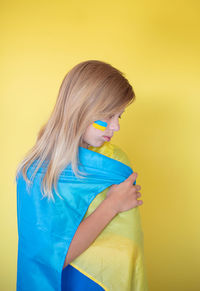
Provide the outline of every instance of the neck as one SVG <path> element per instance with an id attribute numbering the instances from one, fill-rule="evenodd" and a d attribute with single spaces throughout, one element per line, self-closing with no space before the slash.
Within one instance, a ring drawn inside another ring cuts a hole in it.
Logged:
<path id="1" fill-rule="evenodd" d="M 87 150 L 89 146 L 90 145 L 85 142 L 82 142 L 80 145 L 80 146 L 86 148 Z"/>

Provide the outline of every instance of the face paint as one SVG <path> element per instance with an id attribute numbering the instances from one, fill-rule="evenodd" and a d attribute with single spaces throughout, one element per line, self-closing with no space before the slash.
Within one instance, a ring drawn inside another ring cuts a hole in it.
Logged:
<path id="1" fill-rule="evenodd" d="M 105 130 L 107 126 L 107 122 L 102 121 L 100 120 L 96 120 L 98 121 L 94 121 L 93 126 L 97 129 L 104 131 Z"/>

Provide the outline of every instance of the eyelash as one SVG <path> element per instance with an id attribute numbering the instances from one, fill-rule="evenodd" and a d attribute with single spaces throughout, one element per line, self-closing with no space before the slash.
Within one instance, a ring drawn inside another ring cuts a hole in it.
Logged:
<path id="1" fill-rule="evenodd" d="M 115 115 L 113 115 L 108 118 L 111 118 Z M 119 116 L 120 119 L 123 117 Z"/>

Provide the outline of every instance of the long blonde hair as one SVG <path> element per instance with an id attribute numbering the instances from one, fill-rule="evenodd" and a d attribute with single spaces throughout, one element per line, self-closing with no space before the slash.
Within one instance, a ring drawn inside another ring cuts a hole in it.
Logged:
<path id="1" fill-rule="evenodd" d="M 85 131 L 90 124 L 97 120 L 105 119 L 110 115 L 115 114 L 125 107 L 131 104 L 135 98 L 135 94 L 132 87 L 122 72 L 107 63 L 97 60 L 89 60 L 80 63 L 75 66 L 67 73 L 62 82 L 59 91 L 56 103 L 48 121 L 42 126 L 38 134 L 35 145 L 30 149 L 24 158 L 19 164 L 17 168 L 16 177 L 21 170 L 26 183 L 30 184 L 32 181 L 28 179 L 27 172 L 28 168 L 37 160 L 39 162 L 32 176 L 32 180 L 43 162 L 48 161 L 48 166 L 42 181 L 42 193 L 43 197 L 54 199 L 52 188 L 53 185 L 57 195 L 61 198 L 57 191 L 57 182 L 59 175 L 70 162 L 75 175 L 80 178 L 80 172 L 77 166 L 78 162 L 78 152 Z"/>

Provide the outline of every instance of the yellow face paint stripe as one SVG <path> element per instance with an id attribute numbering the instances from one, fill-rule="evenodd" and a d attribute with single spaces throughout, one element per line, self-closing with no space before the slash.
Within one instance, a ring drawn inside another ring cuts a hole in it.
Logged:
<path id="1" fill-rule="evenodd" d="M 104 131 L 106 128 L 106 127 L 100 125 L 95 123 L 93 123 L 93 126 L 97 129 Z"/>

